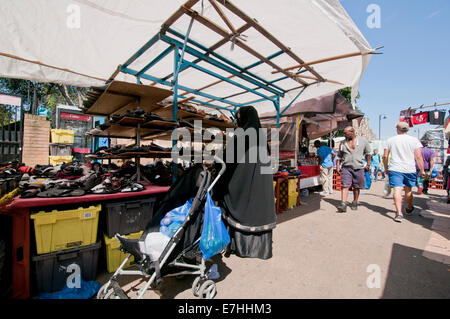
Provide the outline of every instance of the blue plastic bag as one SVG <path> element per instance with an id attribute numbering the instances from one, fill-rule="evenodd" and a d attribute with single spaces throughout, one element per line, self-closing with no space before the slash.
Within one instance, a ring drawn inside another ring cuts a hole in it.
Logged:
<path id="1" fill-rule="evenodd" d="M 436 178 L 438 175 L 438 173 L 436 169 L 433 169 L 431 173 L 431 177 L 430 175 L 431 178 Z"/>
<path id="2" fill-rule="evenodd" d="M 42 293 L 37 296 L 38 299 L 89 299 L 97 294 L 97 293 L 101 287 L 100 283 L 93 281 L 89 281 L 87 282 L 79 278 L 80 284 L 81 282 L 80 288 L 70 288 L 66 285 L 62 290 L 56 292 L 50 293 Z"/>
<path id="3" fill-rule="evenodd" d="M 366 171 L 365 174 L 365 188 L 366 190 L 370 189 L 372 182 L 371 175 L 369 171 Z"/>
<path id="4" fill-rule="evenodd" d="M 226 248 L 230 241 L 230 238 L 225 226 L 223 223 L 221 213 L 221 209 L 215 205 L 208 191 L 207 195 L 205 207 L 204 222 L 199 246 L 203 256 L 206 259 L 210 258 L 217 254 Z"/>
<path id="5" fill-rule="evenodd" d="M 191 206 L 192 206 L 193 198 L 192 198 L 183 205 L 172 210 L 167 213 L 160 223 L 160 232 L 170 238 L 171 238 L 176 231 L 182 224 L 186 218 L 189 213 Z"/>

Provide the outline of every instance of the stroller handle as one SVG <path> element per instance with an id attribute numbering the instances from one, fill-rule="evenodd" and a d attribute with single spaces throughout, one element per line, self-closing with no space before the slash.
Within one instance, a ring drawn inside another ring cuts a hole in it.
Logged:
<path id="1" fill-rule="evenodd" d="M 221 164 L 221 169 L 217 176 L 214 180 L 210 185 L 208 189 L 208 192 L 210 192 L 216 183 L 220 178 L 222 176 L 226 169 L 226 165 L 222 159 L 216 156 L 214 156 L 214 161 Z"/>

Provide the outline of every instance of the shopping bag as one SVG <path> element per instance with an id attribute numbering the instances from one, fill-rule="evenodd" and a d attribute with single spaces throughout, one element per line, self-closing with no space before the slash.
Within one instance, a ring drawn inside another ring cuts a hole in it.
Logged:
<path id="1" fill-rule="evenodd" d="M 172 210 L 167 213 L 160 223 L 160 232 L 166 236 L 171 238 L 176 231 L 182 224 L 188 215 L 192 205 L 193 197 L 183 205 Z"/>
<path id="2" fill-rule="evenodd" d="M 369 171 L 366 171 L 365 174 L 365 188 L 366 190 L 370 189 L 372 182 L 371 175 Z"/>
<path id="3" fill-rule="evenodd" d="M 208 191 L 206 200 L 203 227 L 201 235 L 200 244 L 199 242 L 200 249 L 204 258 L 207 259 L 219 253 L 226 248 L 230 241 L 230 238 L 225 226 L 223 223 L 221 213 L 221 209 L 215 205 Z"/>

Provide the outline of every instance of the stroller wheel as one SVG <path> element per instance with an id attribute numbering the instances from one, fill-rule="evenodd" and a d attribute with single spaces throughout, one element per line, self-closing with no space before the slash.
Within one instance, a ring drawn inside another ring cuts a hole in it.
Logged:
<path id="1" fill-rule="evenodd" d="M 216 286 L 215 282 L 211 280 L 208 280 L 204 282 L 203 283 L 200 287 L 199 292 L 199 297 L 202 299 L 213 299 L 216 293 Z"/>
<path id="2" fill-rule="evenodd" d="M 201 285 L 203 282 L 201 277 L 199 276 L 200 277 L 196 277 L 192 285 L 192 291 L 194 295 L 194 296 L 198 297 L 199 296 L 199 292 Z"/>
<path id="3" fill-rule="evenodd" d="M 107 282 L 104 286 L 103 285 L 100 289 L 97 295 L 97 299 L 128 299 L 128 297 L 123 290 L 119 287 L 118 286 L 114 287 L 114 283 Z"/>
<path id="4" fill-rule="evenodd" d="M 110 286 L 110 282 L 108 282 L 102 286 L 99 290 L 97 294 L 97 299 L 105 299 L 106 294 L 108 291 L 108 289 L 113 289 Z"/>

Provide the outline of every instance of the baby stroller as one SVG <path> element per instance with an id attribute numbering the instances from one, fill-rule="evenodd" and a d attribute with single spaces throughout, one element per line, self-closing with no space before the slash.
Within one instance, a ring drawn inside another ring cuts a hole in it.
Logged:
<path id="1" fill-rule="evenodd" d="M 216 283 L 208 278 L 212 272 L 206 266 L 205 261 L 201 254 L 199 247 L 203 221 L 203 216 L 206 194 L 210 192 L 225 170 L 225 164 L 221 159 L 214 157 L 215 161 L 221 164 L 220 171 L 211 184 L 211 173 L 202 165 L 198 164 L 188 169 L 171 187 L 167 195 L 162 202 L 160 207 L 142 235 L 139 239 L 129 239 L 116 235 L 121 245 L 119 249 L 129 254 L 106 284 L 101 287 L 97 295 L 97 299 L 129 299 L 118 283 L 117 278 L 122 275 L 141 275 L 149 278 L 143 287 L 137 292 L 137 298 L 141 299 L 148 288 L 157 289 L 162 282 L 162 278 L 171 276 L 198 275 L 193 282 L 192 289 L 194 296 L 204 299 L 212 299 L 216 293 Z M 160 222 L 169 211 L 184 204 L 193 197 L 192 205 L 186 218 L 170 239 L 157 259 L 152 259 L 145 244 L 145 240 L 148 234 L 159 231 Z M 132 255 L 139 270 L 124 270 L 123 268 Z"/>

